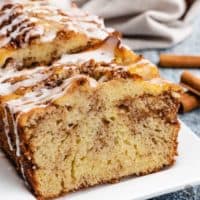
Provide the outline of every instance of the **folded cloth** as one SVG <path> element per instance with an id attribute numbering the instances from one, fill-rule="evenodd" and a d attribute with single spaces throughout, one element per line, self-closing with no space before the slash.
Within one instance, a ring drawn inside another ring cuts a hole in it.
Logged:
<path id="1" fill-rule="evenodd" d="M 180 42 L 190 35 L 192 30 L 192 24 L 193 20 L 197 14 L 200 10 L 200 0 L 77 0 L 75 2 L 88 12 L 96 14 L 104 18 L 107 25 L 114 28 L 123 34 L 124 38 L 124 42 L 128 45 L 133 49 L 165 48 L 170 47 Z"/>

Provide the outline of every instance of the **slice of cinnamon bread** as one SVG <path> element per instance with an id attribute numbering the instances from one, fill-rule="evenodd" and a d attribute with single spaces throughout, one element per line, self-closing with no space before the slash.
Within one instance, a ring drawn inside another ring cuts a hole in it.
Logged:
<path id="1" fill-rule="evenodd" d="M 105 28 L 103 20 L 96 16 L 90 15 L 73 6 L 67 11 L 65 12 L 53 6 L 47 1 L 40 0 L 30 1 L 16 1 L 19 3 L 12 1 L 4 1 L 4 3 L 0 9 L 0 67 L 4 67 L 10 63 L 14 63 L 19 67 L 29 66 L 34 64 L 49 64 L 64 53 L 75 52 L 97 43 L 103 40 L 109 35 L 113 34 L 113 30 Z"/>
<path id="2" fill-rule="evenodd" d="M 177 111 L 179 103 L 179 95 L 181 91 L 179 87 L 160 78 L 156 67 L 146 60 L 121 45 L 119 39 L 115 37 L 108 37 L 103 43 L 86 51 L 69 55 L 63 55 L 61 59 L 55 62 L 49 67 L 37 67 L 20 71 L 14 69 L 1 70 L 0 79 L 0 145 L 14 162 L 25 180 L 30 186 L 36 196 L 45 199 L 59 196 L 64 193 L 103 183 L 112 182 L 131 175 L 139 175 L 151 173 L 173 164 L 177 151 L 177 136 L 179 129 L 179 123 L 177 119 Z"/>

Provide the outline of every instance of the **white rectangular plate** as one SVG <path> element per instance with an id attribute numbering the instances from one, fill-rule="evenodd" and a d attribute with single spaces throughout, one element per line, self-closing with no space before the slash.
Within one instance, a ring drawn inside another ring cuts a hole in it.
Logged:
<path id="1" fill-rule="evenodd" d="M 200 184 L 200 161 L 199 157 L 200 149 L 200 139 L 187 127 L 181 122 L 181 130 L 179 136 L 179 150 L 178 148 L 179 155 L 176 162 L 174 166 L 156 173 L 140 177 L 136 177 L 125 179 L 119 183 L 113 184 L 109 184 L 98 186 L 73 193 L 69 194 L 63 197 L 58 200 L 87 200 L 91 199 L 100 200 L 104 199 L 127 200 L 144 199 L 179 190 L 192 185 Z M 11 165 L 4 156 L 4 154 L 0 153 L 0 199 L 13 200 L 35 200 L 31 193 L 27 190 L 22 181 L 17 175 L 15 171 Z"/>

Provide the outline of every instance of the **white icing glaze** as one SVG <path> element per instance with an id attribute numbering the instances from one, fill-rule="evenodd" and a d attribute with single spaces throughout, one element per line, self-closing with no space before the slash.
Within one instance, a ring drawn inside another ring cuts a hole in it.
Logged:
<path id="1" fill-rule="evenodd" d="M 20 142 L 19 137 L 17 124 L 18 118 L 15 120 L 14 115 L 13 109 L 8 105 L 8 107 L 11 113 L 11 117 L 13 124 L 13 131 L 15 135 L 16 143 L 15 141 L 16 145 L 16 156 L 19 157 L 20 157 L 21 154 L 20 149 Z"/>
<path id="2" fill-rule="evenodd" d="M 0 83 L 1 83 L 10 78 L 13 78 L 21 76 L 28 76 L 35 73 L 39 73 L 43 71 L 45 71 L 43 70 L 47 68 L 45 67 L 35 67 L 37 68 L 29 69 L 25 69 L 21 71 L 17 71 L 14 69 L 1 69 L 0 72 Z"/>
<path id="3" fill-rule="evenodd" d="M 11 14 L 12 16 L 13 14 L 16 10 L 17 9 L 21 9 L 18 7 L 20 6 L 16 4 L 15 6 L 14 6 L 10 9 L 5 9 L 2 13 L 2 15 L 0 15 L 0 23 L 4 22 L 9 20 Z"/>
<path id="4" fill-rule="evenodd" d="M 15 139 L 16 151 L 16 156 L 19 157 L 21 156 L 20 143 L 19 135 L 18 130 L 18 126 L 17 128 L 18 122 L 18 120 L 20 116 L 20 113 L 17 117 L 15 121 L 14 117 L 14 113 L 12 113 L 12 109 L 10 108 L 9 108 L 11 112 L 11 116 L 13 124 L 14 131 L 13 129 L 13 131 L 15 135 L 16 141 Z M 23 179 L 24 179 L 26 184 L 27 184 L 27 180 L 25 174 L 23 164 L 20 159 L 19 161 L 20 169 Z M 8 141 L 9 141 L 12 148 L 11 151 L 13 151 L 13 148 L 11 144 L 10 138 L 8 135 Z M 9 126 L 8 127 L 9 129 Z"/>
<path id="5" fill-rule="evenodd" d="M 80 53 L 71 54 L 67 54 L 63 55 L 61 59 L 54 63 L 57 64 L 77 64 L 81 64 L 86 62 L 90 60 L 95 60 L 95 62 L 111 63 L 115 57 L 115 50 L 117 47 L 119 41 L 117 38 L 109 37 L 101 47 L 94 50 L 85 51 Z"/>
<path id="6" fill-rule="evenodd" d="M 44 27 L 42 26 L 36 26 L 32 28 L 26 35 L 24 41 L 25 39 L 25 43 L 28 43 L 30 39 L 31 38 L 36 36 L 40 36 L 44 34 Z"/>
<path id="7" fill-rule="evenodd" d="M 0 30 L 0 37 L 1 35 L 0 43 L 1 41 L 0 47 L 2 47 L 8 44 L 13 40 L 15 41 L 18 37 L 24 35 L 25 33 L 25 41 L 23 42 L 27 43 L 29 41 L 30 37 L 34 37 L 37 35 L 42 35 L 44 31 L 45 30 L 41 31 L 41 27 L 33 26 L 33 24 L 32 23 L 37 21 L 37 20 L 31 17 L 29 17 L 24 13 L 23 12 L 23 8 L 18 4 L 16 4 L 11 7 L 12 8 L 7 8 L 6 10 L 2 11 L 2 14 L 0 18 L 0 23 L 2 26 L 2 28 Z M 12 21 L 8 24 L 6 23 L 4 26 L 4 22 L 10 21 L 8 20 Z"/>
<path id="8" fill-rule="evenodd" d="M 11 24 L 9 24 L 3 27 L 0 31 L 0 35 L 3 36 L 4 36 L 13 29 L 13 27 L 18 25 L 27 18 L 23 15 L 21 15 L 19 16 L 12 21 Z"/>
<path id="9" fill-rule="evenodd" d="M 2 96 L 10 94 L 15 91 L 21 87 L 28 87 L 36 85 L 37 83 L 42 81 L 48 78 L 49 74 L 47 73 L 40 73 L 44 68 L 42 67 L 40 67 L 33 70 L 27 71 L 29 70 L 23 71 L 25 73 L 20 72 L 10 71 L 2 77 L 0 75 L 0 81 L 1 85 L 0 90 L 0 96 Z M 27 79 L 18 82 L 14 84 L 12 84 L 9 82 L 2 83 L 2 82 L 11 77 L 13 78 L 18 77 L 23 74 L 26 78 Z M 15 74 L 14 75 L 14 76 L 11 75 Z"/>
<path id="10" fill-rule="evenodd" d="M 25 180 L 25 184 L 28 186 L 27 178 L 26 178 L 24 170 L 23 164 L 20 160 L 19 165 L 20 163 L 20 168 L 23 179 Z"/>
<path id="11" fill-rule="evenodd" d="M 16 141 L 15 140 L 16 150 L 16 156 L 19 157 L 21 156 L 20 143 L 18 131 L 17 129 L 18 119 L 19 115 L 15 121 L 14 116 L 14 112 L 13 114 L 11 109 L 10 111 L 11 113 L 12 123 L 13 121 L 13 126 L 14 130 L 13 131 L 15 135 Z M 5 117 L 3 118 L 4 126 L 4 131 L 6 135 L 8 144 L 11 151 L 13 151 L 14 148 L 13 148 L 10 137 L 8 134 L 9 134 L 10 130 L 8 122 L 7 110 L 4 108 L 5 110 L 4 111 Z M 26 177 L 24 172 L 24 168 L 22 162 L 19 160 L 20 169 L 23 177 L 24 179 L 25 181 L 26 179 Z M 10 109 L 9 106 L 8 108 Z"/>
<path id="12" fill-rule="evenodd" d="M 3 120 L 4 126 L 4 131 L 7 138 L 7 140 L 10 150 L 13 151 L 13 148 L 9 134 L 10 130 L 9 125 L 7 111 L 5 107 L 3 108 L 4 110 L 4 116 L 2 120 Z"/>
<path id="13" fill-rule="evenodd" d="M 63 85 L 57 86 L 58 87 L 47 89 L 49 88 L 39 88 L 39 89 L 32 92 L 27 93 L 23 96 L 20 98 L 13 100 L 8 101 L 7 103 L 12 111 L 13 113 L 22 112 L 27 112 L 32 109 L 36 107 L 45 107 L 47 102 L 51 102 L 55 100 L 60 97 L 66 93 L 68 89 L 73 82 L 82 78 L 87 79 L 92 87 L 95 87 L 97 83 L 95 80 L 84 75 L 76 75 L 72 77 L 65 80 L 62 84 Z"/>
<path id="14" fill-rule="evenodd" d="M 42 36 L 41 38 L 41 42 L 45 43 L 50 42 L 56 37 L 56 33 L 57 32 L 53 31 L 50 30 L 48 34 L 49 35 Z"/>
<path id="15" fill-rule="evenodd" d="M 0 94 L 3 95 L 9 94 L 10 93 L 10 89 L 11 87 L 10 83 L 5 83 L 1 84 L 0 90 Z"/>
<path id="16" fill-rule="evenodd" d="M 19 157 L 21 156 L 20 144 L 19 135 L 17 127 L 19 115 L 18 114 L 16 121 L 14 118 L 14 113 L 12 113 L 12 109 L 9 111 L 11 112 L 11 116 L 13 124 L 14 131 L 13 129 L 13 131 L 15 135 L 16 141 L 15 139 L 16 151 L 16 156 Z M 22 176 L 26 182 L 27 184 L 27 181 L 24 170 L 23 163 L 22 164 L 21 160 L 19 160 L 19 163 Z M 8 143 L 11 151 L 13 151 L 13 147 L 11 143 L 10 138 L 8 135 L 9 134 L 6 134 Z M 11 132 L 10 131 L 9 126 L 8 124 L 7 130 L 8 128 L 7 132 L 8 131 L 7 133 Z M 5 111 L 7 117 L 7 112 L 5 109 Z M 5 131 L 6 131 L 5 127 L 4 130 Z M 8 122 L 9 121 L 5 122 L 8 123 Z M 7 118 L 6 120 L 8 120 Z"/>

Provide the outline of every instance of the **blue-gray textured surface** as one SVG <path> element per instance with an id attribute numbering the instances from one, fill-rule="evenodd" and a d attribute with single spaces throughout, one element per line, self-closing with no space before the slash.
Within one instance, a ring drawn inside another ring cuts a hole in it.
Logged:
<path id="1" fill-rule="evenodd" d="M 152 61 L 152 62 L 157 64 L 159 59 L 159 54 L 162 52 L 167 52 L 193 54 L 200 54 L 200 14 L 194 24 L 194 30 L 192 35 L 186 40 L 180 44 L 172 48 L 165 50 L 156 50 L 158 51 L 153 50 L 139 51 L 138 52 L 142 54 L 147 58 Z M 152 199 L 153 200 L 200 200 L 200 185 L 195 187 L 188 188 L 186 189 L 178 192 L 172 193 L 165 195 Z M 180 115 L 180 119 L 187 125 L 199 136 L 200 136 L 200 109 L 196 110 L 182 115 Z M 180 78 L 180 75 L 183 70 L 179 69 L 164 69 L 160 68 L 161 74 L 161 75 L 169 80 L 176 82 L 179 82 Z M 200 69 L 192 69 L 194 70 L 189 69 L 192 73 L 197 74 L 200 76 Z"/>

